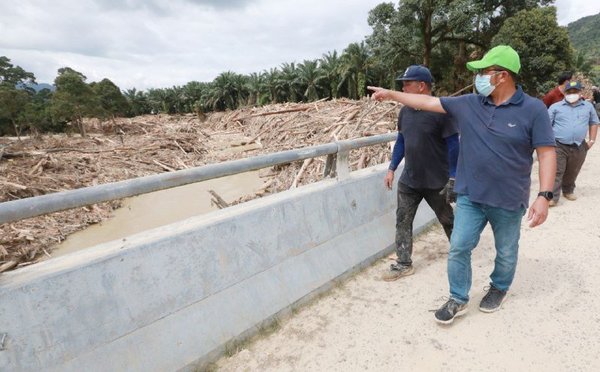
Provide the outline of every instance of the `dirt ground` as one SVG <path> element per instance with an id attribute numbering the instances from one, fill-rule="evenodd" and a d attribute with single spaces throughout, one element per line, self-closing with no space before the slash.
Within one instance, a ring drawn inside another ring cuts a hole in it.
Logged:
<path id="1" fill-rule="evenodd" d="M 386 102 L 379 103 L 365 99 L 358 101 L 340 99 L 308 103 L 288 103 L 214 113 L 207 116 L 185 115 L 181 116 L 153 115 L 102 122 L 91 120 L 85 122 L 89 136 L 83 138 L 78 135 L 45 135 L 20 139 L 0 137 L 0 202 L 8 201 L 101 184 L 269 153 L 384 133 L 395 130 L 398 104 Z M 113 210 L 121 206 L 122 201 L 114 201 L 0 225 L 0 272 L 31 264 L 51 256 L 53 247 L 75 232 L 109 218 Z M 258 192 L 224 204 L 215 196 L 215 203 L 222 207 L 319 180 L 323 177 L 325 158 L 317 158 L 266 169 L 260 173 L 265 182 Z M 350 160 L 353 170 L 388 161 L 390 152 L 385 144 L 350 152 Z"/>
<path id="2" fill-rule="evenodd" d="M 221 371 L 535 371 L 600 371 L 598 355 L 600 348 L 600 240 L 600 183 L 600 146 L 590 150 L 577 183 L 576 194 L 580 197 L 575 201 L 561 200 L 558 206 L 551 209 L 547 223 L 533 229 L 523 222 L 517 275 L 501 311 L 490 314 L 479 312 L 478 307 L 493 267 L 494 252 L 492 231 L 487 226 L 478 247 L 473 252 L 473 280 L 469 312 L 449 326 L 441 326 L 434 322 L 433 311 L 443 304 L 448 288 L 446 273 L 448 243 L 439 225 L 417 239 L 414 254 L 415 274 L 391 283 L 380 281 L 380 274 L 386 270 L 393 257 L 382 260 L 341 285 L 316 302 L 303 308 L 290 318 L 281 320 L 279 329 L 269 335 L 260 336 L 231 357 L 224 357 L 214 366 Z M 534 167 L 532 190 L 538 191 L 537 171 Z"/>

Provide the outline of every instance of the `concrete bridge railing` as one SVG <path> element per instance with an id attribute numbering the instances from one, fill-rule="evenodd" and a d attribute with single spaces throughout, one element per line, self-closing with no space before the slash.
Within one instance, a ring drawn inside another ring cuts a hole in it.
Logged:
<path id="1" fill-rule="evenodd" d="M 381 165 L 350 173 L 342 180 L 330 179 L 152 230 L 4 274 L 0 278 L 0 336 L 5 335 L 0 353 L 0 370 L 15 371 L 45 370 L 54 371 L 152 371 L 191 370 L 212 360 L 222 353 L 230 342 L 248 337 L 261 326 L 330 287 L 332 283 L 390 252 L 394 238 L 396 194 L 385 189 L 382 181 L 387 167 Z M 433 213 L 422 204 L 415 220 L 415 230 L 420 230 L 434 218 Z"/>

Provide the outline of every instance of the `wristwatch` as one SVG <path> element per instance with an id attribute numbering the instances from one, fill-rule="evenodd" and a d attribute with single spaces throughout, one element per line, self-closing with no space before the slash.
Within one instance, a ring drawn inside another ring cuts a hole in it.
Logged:
<path id="1" fill-rule="evenodd" d="M 552 191 L 543 191 L 538 193 L 538 196 L 542 196 L 543 197 L 549 201 L 551 201 L 552 200 L 554 195 Z"/>

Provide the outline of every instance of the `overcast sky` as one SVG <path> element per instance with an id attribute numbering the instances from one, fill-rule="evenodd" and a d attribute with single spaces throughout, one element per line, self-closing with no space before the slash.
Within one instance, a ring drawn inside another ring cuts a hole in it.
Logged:
<path id="1" fill-rule="evenodd" d="M 383 1 L 379 0 L 138 0 L 0 0 L 0 56 L 7 56 L 12 63 L 34 73 L 38 82 L 52 83 L 59 67 L 68 66 L 86 75 L 89 82 L 109 78 L 122 89 L 133 88 L 144 89 L 182 85 L 190 81 L 211 81 L 220 73 L 228 70 L 246 74 L 280 66 L 284 62 L 301 62 L 305 59 L 314 59 L 329 51 L 342 51 L 350 42 L 360 42 L 371 30 L 367 23 L 368 11 Z M 556 0 L 559 24 L 565 25 L 582 17 L 600 13 L 600 0 Z"/>

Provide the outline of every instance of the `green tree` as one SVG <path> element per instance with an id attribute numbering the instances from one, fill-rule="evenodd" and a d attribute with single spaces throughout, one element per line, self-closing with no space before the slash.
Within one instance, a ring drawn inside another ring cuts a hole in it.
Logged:
<path id="1" fill-rule="evenodd" d="M 263 74 L 266 88 L 268 92 L 271 104 L 277 103 L 280 96 L 282 96 L 280 83 L 279 85 L 281 71 L 280 72 L 277 68 L 273 68 L 268 71 L 264 71 Z"/>
<path id="2" fill-rule="evenodd" d="M 79 131 L 81 135 L 85 137 L 86 133 L 83 121 L 84 117 L 93 115 L 98 103 L 95 95 L 91 87 L 85 82 L 86 78 L 83 74 L 68 67 L 65 67 L 58 70 L 58 75 L 54 82 L 56 89 L 51 101 L 51 111 L 54 119 L 60 121 L 70 121 Z"/>
<path id="3" fill-rule="evenodd" d="M 551 0 L 401 0 L 397 8 L 391 3 L 380 4 L 370 11 L 368 19 L 369 25 L 373 28 L 373 32 L 366 40 L 375 58 L 374 65 L 382 64 L 387 65 L 390 70 L 390 86 L 394 75 L 411 64 L 423 64 L 429 67 L 438 82 L 442 77 L 447 81 L 441 84 L 453 89 L 471 77 L 464 66 L 468 56 L 475 52 L 476 57 L 489 48 L 493 37 L 508 18 L 524 9 L 531 9 L 554 2 Z"/>
<path id="4" fill-rule="evenodd" d="M 324 80 L 325 77 L 323 73 L 318 67 L 318 63 L 319 62 L 315 61 L 306 60 L 298 65 L 298 82 L 302 90 L 304 90 L 303 95 L 309 102 L 318 100 L 319 98 L 320 83 Z"/>
<path id="5" fill-rule="evenodd" d="M 111 81 L 105 78 L 99 82 L 90 84 L 96 96 L 99 103 L 99 115 L 103 118 L 109 118 L 114 121 L 114 117 L 124 115 L 129 109 L 127 100 L 118 87 Z"/>
<path id="6" fill-rule="evenodd" d="M 191 81 L 182 87 L 184 104 L 185 108 L 185 112 L 194 112 L 198 114 L 203 113 L 207 108 L 205 104 L 203 98 L 208 91 L 209 87 L 209 83 L 195 81 Z"/>
<path id="7" fill-rule="evenodd" d="M 341 57 L 341 74 L 342 78 L 341 83 L 346 85 L 347 91 L 350 98 L 358 99 L 364 96 L 366 92 L 366 83 L 367 71 L 371 62 L 369 51 L 365 43 L 361 42 L 362 43 L 352 43 L 348 45 Z"/>
<path id="8" fill-rule="evenodd" d="M 329 52 L 323 55 L 319 62 L 319 67 L 323 73 L 324 77 L 328 86 L 329 96 L 332 98 L 339 98 L 338 87 L 341 82 L 341 76 L 340 71 L 341 65 L 341 61 L 335 49 L 333 52 Z"/>
<path id="9" fill-rule="evenodd" d="M 570 39 L 575 49 L 579 52 L 585 53 L 596 65 L 600 65 L 600 12 L 598 14 L 582 18 L 574 22 L 570 23 L 567 27 Z"/>
<path id="10" fill-rule="evenodd" d="M 300 87 L 298 75 L 298 70 L 296 65 L 294 62 L 290 63 L 286 63 L 281 64 L 281 69 L 278 75 L 278 89 L 283 101 L 298 102 L 302 94 Z"/>
<path id="11" fill-rule="evenodd" d="M 142 91 L 139 91 L 134 88 L 125 91 L 123 96 L 127 99 L 129 109 L 127 113 L 128 116 L 136 116 L 140 115 L 149 114 L 151 110 L 146 93 Z"/>
<path id="12" fill-rule="evenodd" d="M 573 49 L 570 43 L 566 29 L 557 25 L 556 7 L 546 7 L 522 11 L 506 21 L 493 40 L 493 45 L 506 44 L 510 45 L 518 52 L 521 59 L 521 83 L 525 91 L 535 96 L 546 91 L 550 85 L 554 85 L 553 78 L 563 71 L 573 69 Z"/>
<path id="13" fill-rule="evenodd" d="M 8 122 L 14 131 L 15 135 L 20 138 L 21 133 L 25 129 L 23 125 L 23 113 L 26 107 L 34 93 L 33 89 L 28 87 L 29 84 L 35 83 L 35 77 L 33 73 L 26 71 L 19 66 L 14 66 L 10 61 L 10 59 L 4 56 L 0 56 L 0 126 L 3 121 Z"/>
<path id="14" fill-rule="evenodd" d="M 5 84 L 10 86 L 15 87 L 19 85 L 23 85 L 29 83 L 35 83 L 35 77 L 33 73 L 25 71 L 21 67 L 12 65 L 10 62 L 10 59 L 4 56 L 0 56 L 0 84 Z"/>
<path id="15" fill-rule="evenodd" d="M 183 88 L 179 86 L 175 86 L 163 89 L 166 98 L 165 102 L 164 111 L 170 114 L 180 114 L 186 112 L 186 101 L 185 92 Z"/>
<path id="16" fill-rule="evenodd" d="M 21 119 L 25 127 L 37 133 L 49 132 L 64 132 L 65 127 L 63 122 L 57 122 L 53 121 L 50 111 L 50 104 L 53 92 L 48 89 L 42 89 L 33 95 L 32 99 L 27 104 L 21 116 Z"/>
<path id="17" fill-rule="evenodd" d="M 147 91 L 146 97 L 147 95 L 147 103 L 150 109 L 150 113 L 154 114 L 163 113 L 161 112 L 168 113 L 168 98 L 166 93 L 164 89 L 158 89 L 152 88 Z"/>
<path id="18" fill-rule="evenodd" d="M 592 73 L 593 63 L 592 59 L 588 58 L 588 56 L 582 51 L 580 51 L 576 53 L 574 65 L 576 71 L 582 72 L 584 75 L 588 75 L 588 76 Z"/>
<path id="19" fill-rule="evenodd" d="M 257 73 L 252 73 L 246 77 L 246 88 L 248 92 L 248 105 L 260 105 L 264 103 L 264 98 L 267 96 L 266 91 L 267 91 L 266 86 L 265 75 Z"/>
<path id="20" fill-rule="evenodd" d="M 28 91 L 21 89 L 17 89 L 11 84 L 0 84 L 0 119 L 8 120 L 12 125 L 16 136 L 20 139 L 20 136 L 24 128 L 21 124 L 22 115 L 27 105 L 31 99 L 30 94 Z"/>
<path id="21" fill-rule="evenodd" d="M 246 85 L 246 78 L 242 75 L 237 74 L 231 71 L 227 71 L 217 76 L 211 84 L 209 91 L 207 104 L 215 110 L 236 109 L 240 105 L 247 100 L 248 95 Z"/>

